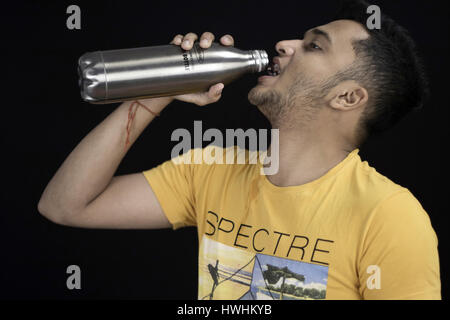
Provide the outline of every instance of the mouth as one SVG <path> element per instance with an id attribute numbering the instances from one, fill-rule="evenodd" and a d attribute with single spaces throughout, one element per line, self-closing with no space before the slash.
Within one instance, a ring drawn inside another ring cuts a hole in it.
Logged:
<path id="1" fill-rule="evenodd" d="M 266 70 L 266 75 L 270 76 L 271 77 L 276 77 L 280 75 L 281 73 L 281 68 L 279 64 L 279 63 L 275 57 L 272 62 L 268 67 Z"/>
<path id="2" fill-rule="evenodd" d="M 265 82 L 265 80 L 273 79 L 274 80 L 278 79 L 281 74 L 281 68 L 279 62 L 277 58 L 274 58 L 272 62 L 267 68 L 265 71 L 266 71 L 263 75 L 258 78 L 258 82 L 263 83 Z"/>

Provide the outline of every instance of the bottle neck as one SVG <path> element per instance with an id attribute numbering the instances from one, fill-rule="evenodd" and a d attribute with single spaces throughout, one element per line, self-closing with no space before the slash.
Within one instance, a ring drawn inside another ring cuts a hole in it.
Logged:
<path id="1" fill-rule="evenodd" d="M 253 62 L 252 69 L 253 73 L 261 72 L 265 70 L 269 64 L 268 55 L 266 51 L 264 50 L 250 50 L 250 54 L 252 57 Z"/>

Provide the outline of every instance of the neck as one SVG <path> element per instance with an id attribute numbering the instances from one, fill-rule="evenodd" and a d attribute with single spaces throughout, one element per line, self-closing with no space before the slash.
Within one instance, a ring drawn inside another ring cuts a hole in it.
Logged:
<path id="1" fill-rule="evenodd" d="M 306 128 L 279 128 L 279 169 L 276 174 L 267 176 L 270 182 L 281 187 L 302 185 L 315 180 L 326 174 L 330 170 L 346 158 L 355 148 L 352 144 L 346 143 L 328 128 L 324 128 L 317 124 L 311 124 Z M 269 147 L 268 154 L 269 156 L 271 147 Z"/>

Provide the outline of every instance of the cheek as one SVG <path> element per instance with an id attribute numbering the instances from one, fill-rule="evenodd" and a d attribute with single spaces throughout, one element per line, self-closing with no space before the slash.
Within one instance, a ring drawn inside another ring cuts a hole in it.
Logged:
<path id="1" fill-rule="evenodd" d="M 285 74 L 283 76 L 283 83 L 288 87 L 296 84 L 297 83 L 304 84 L 307 82 L 315 82 L 318 77 L 317 70 L 315 70 L 314 66 L 302 63 L 298 63 L 290 66 L 285 70 Z"/>
<path id="2" fill-rule="evenodd" d="M 327 79 L 332 72 L 333 67 L 326 61 L 324 57 L 317 54 L 318 55 L 306 55 L 301 58 L 299 62 L 296 63 L 289 67 L 289 74 L 294 77 L 300 75 L 308 78 L 313 81 L 317 82 L 322 80 Z"/>

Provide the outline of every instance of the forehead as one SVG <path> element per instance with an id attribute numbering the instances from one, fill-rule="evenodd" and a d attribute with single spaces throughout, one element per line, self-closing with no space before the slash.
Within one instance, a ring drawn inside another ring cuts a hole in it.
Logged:
<path id="1" fill-rule="evenodd" d="M 335 20 L 325 25 L 318 27 L 320 29 L 328 33 L 333 41 L 334 42 L 341 43 L 343 42 L 350 43 L 355 40 L 362 40 L 366 39 L 370 36 L 363 26 L 359 23 L 355 21 L 349 20 Z"/>

